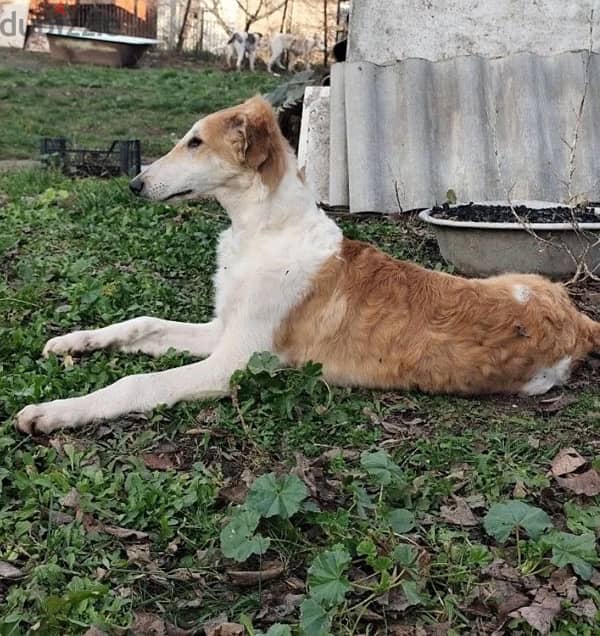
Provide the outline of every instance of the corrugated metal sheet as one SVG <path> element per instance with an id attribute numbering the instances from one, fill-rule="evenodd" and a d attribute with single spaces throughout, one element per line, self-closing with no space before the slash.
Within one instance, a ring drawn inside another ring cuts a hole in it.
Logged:
<path id="1" fill-rule="evenodd" d="M 405 209 L 426 207 L 445 200 L 448 189 L 454 189 L 460 201 L 515 198 L 565 201 L 576 195 L 592 200 L 600 200 L 600 55 L 583 52 L 570 52 L 552 56 L 521 53 L 494 60 L 473 55 L 435 62 L 412 58 L 383 67 L 362 61 L 334 66 L 332 78 L 331 115 L 330 203 L 350 205 L 352 211 L 395 211 L 399 204 Z M 585 91 L 586 96 L 581 114 L 580 105 Z M 574 152 L 569 149 L 577 137 Z"/>

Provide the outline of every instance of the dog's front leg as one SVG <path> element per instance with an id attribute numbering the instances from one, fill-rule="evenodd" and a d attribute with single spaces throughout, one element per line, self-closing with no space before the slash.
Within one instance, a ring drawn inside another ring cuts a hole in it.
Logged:
<path id="1" fill-rule="evenodd" d="M 252 352 L 246 342 L 236 346 L 231 344 L 220 346 L 208 359 L 193 364 L 160 372 L 128 376 L 107 387 L 85 396 L 68 399 L 63 399 L 25 407 L 16 417 L 16 428 L 25 433 L 49 433 L 58 428 L 74 428 L 90 422 L 111 419 L 130 413 L 147 412 L 162 404 L 169 406 L 181 401 L 206 399 L 226 395 L 229 391 L 229 383 L 232 373 L 246 364 Z"/>
<path id="2" fill-rule="evenodd" d="M 172 348 L 178 351 L 186 351 L 195 356 L 208 356 L 215 350 L 222 333 L 222 325 L 218 319 L 201 324 L 177 322 L 150 317 L 139 317 L 98 329 L 78 331 L 53 338 L 47 342 L 43 350 L 44 358 L 53 353 L 61 355 L 91 351 L 99 349 L 112 348 L 131 353 L 140 352 L 155 356 L 162 355 Z"/>

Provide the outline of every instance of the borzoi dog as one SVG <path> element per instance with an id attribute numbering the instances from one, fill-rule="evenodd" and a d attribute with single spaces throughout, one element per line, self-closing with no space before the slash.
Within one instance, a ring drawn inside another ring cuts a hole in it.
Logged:
<path id="1" fill-rule="evenodd" d="M 310 58 L 311 54 L 314 50 L 322 50 L 324 45 L 316 33 L 312 39 L 297 35 L 286 33 L 281 33 L 272 38 L 271 43 L 271 56 L 267 66 L 269 72 L 273 73 L 273 65 L 277 64 L 281 69 L 286 70 L 282 63 L 283 53 L 288 52 L 288 64 L 287 71 L 292 71 L 298 59 L 303 61 L 307 69 L 311 68 Z"/>
<path id="2" fill-rule="evenodd" d="M 230 37 L 227 43 L 227 65 L 231 67 L 232 59 L 237 55 L 236 68 L 240 72 L 244 57 L 248 57 L 250 70 L 254 72 L 257 51 L 262 35 L 261 33 L 237 32 Z"/>
<path id="3" fill-rule="evenodd" d="M 102 328 L 55 337 L 46 344 L 42 355 L 78 354 L 106 347 L 158 356 L 173 348 L 205 359 L 189 365 L 160 372 L 129 376 L 88 395 L 27 406 L 16 417 L 20 431 L 48 433 L 60 427 L 74 427 L 135 412 L 147 412 L 160 405 L 227 395 L 233 371 L 244 367 L 254 351 L 271 351 L 286 365 L 299 366 L 310 360 L 321 362 L 325 380 L 339 385 L 473 395 L 492 393 L 541 394 L 566 380 L 574 363 L 600 347 L 600 325 L 576 310 L 563 287 L 536 275 L 509 274 L 485 279 L 466 279 L 399 261 L 368 244 L 344 238 L 340 229 L 317 205 L 298 173 L 295 157 L 281 133 L 270 105 L 261 98 L 254 98 L 241 105 L 203 117 L 171 150 L 130 182 L 134 194 L 155 201 L 186 201 L 213 194 L 227 211 L 232 225 L 221 234 L 217 256 L 215 318 L 204 324 L 188 324 L 144 316 Z"/>

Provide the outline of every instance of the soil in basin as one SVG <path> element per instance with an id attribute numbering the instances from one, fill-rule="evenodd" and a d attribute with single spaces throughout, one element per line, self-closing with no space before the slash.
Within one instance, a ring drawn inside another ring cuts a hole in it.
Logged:
<path id="1" fill-rule="evenodd" d="M 531 223 L 574 223 L 600 223 L 600 211 L 593 207 L 557 207 L 537 209 L 530 208 L 523 205 L 511 206 L 476 204 L 472 203 L 453 207 L 446 203 L 432 209 L 431 214 L 434 218 L 457 221 L 508 223 L 522 222 Z"/>

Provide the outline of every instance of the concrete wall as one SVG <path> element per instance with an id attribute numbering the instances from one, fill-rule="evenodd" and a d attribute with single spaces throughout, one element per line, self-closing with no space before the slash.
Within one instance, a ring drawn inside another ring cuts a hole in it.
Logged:
<path id="1" fill-rule="evenodd" d="M 353 0 L 350 31 L 349 61 L 367 61 L 378 64 L 415 57 L 431 60 L 440 60 L 462 55 L 477 54 L 492 58 L 527 51 L 544 55 L 589 48 L 590 16 L 594 7 L 594 49 L 600 48 L 600 0 Z"/>
<path id="2" fill-rule="evenodd" d="M 600 54 L 592 54 L 589 64 L 587 51 L 548 56 L 524 53 L 490 60 L 475 55 L 437 62 L 415 59 L 385 66 L 359 62 L 336 65 L 332 78 L 331 157 L 330 193 L 330 204 L 345 204 L 349 201 L 351 211 L 392 211 L 427 207 L 445 201 L 447 191 L 452 188 L 460 201 L 512 199 L 534 199 L 551 201 L 600 200 Z M 334 134 L 345 126 L 348 134 Z M 584 94 L 583 111 L 578 116 Z"/>

